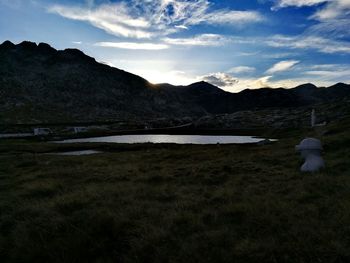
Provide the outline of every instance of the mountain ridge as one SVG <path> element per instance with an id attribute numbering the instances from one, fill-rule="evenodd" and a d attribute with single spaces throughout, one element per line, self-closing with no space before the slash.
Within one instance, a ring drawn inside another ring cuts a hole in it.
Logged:
<path id="1" fill-rule="evenodd" d="M 152 84 L 140 76 L 98 62 L 93 58 L 76 49 L 57 50 L 46 43 L 38 43 L 24 41 L 16 45 L 9 41 L 0 44 L 0 100 L 1 104 L 0 122 L 6 123 L 11 122 L 21 123 L 31 121 L 60 121 L 93 120 L 143 118 L 179 118 L 188 116 L 193 118 L 211 114 L 229 113 L 257 108 L 306 106 L 350 97 L 350 86 L 344 83 L 338 83 L 328 88 L 318 88 L 310 82 L 290 89 L 278 88 L 246 89 L 237 93 L 230 93 L 204 81 L 193 83 L 187 86 L 177 86 L 166 83 L 160 84 Z"/>

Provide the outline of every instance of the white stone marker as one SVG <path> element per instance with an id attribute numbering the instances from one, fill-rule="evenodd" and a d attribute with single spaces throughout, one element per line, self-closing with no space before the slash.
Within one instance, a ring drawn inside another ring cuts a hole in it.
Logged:
<path id="1" fill-rule="evenodd" d="M 297 151 L 301 153 L 301 157 L 306 160 L 305 161 L 301 168 L 301 172 L 317 172 L 326 166 L 325 165 L 323 158 L 321 156 L 321 152 L 323 149 L 322 145 L 320 140 L 313 138 L 307 138 L 303 140 L 302 140 L 300 144 L 295 147 Z"/>
<path id="2" fill-rule="evenodd" d="M 316 123 L 316 118 L 315 109 L 312 109 L 311 118 L 311 127 L 315 127 Z"/>

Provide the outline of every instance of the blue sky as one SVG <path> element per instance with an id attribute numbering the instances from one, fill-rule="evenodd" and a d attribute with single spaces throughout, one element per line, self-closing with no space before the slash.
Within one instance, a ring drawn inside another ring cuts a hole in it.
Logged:
<path id="1" fill-rule="evenodd" d="M 174 84 L 189 84 L 196 81 L 205 80 L 226 90 L 235 92 L 246 88 L 275 87 L 293 87 L 304 82 L 312 82 L 320 86 L 325 86 L 340 82 L 350 83 L 350 0 L 112 0 L 0 0 L 0 41 L 9 40 L 16 43 L 26 40 L 48 43 L 57 49 L 78 48 L 97 60 L 142 76 L 154 83 L 168 82 Z"/>

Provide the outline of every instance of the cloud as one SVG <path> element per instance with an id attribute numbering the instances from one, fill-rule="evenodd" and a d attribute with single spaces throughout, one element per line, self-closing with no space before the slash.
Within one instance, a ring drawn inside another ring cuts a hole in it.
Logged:
<path id="1" fill-rule="evenodd" d="M 72 41 L 73 44 L 77 45 L 81 45 L 83 43 L 80 41 Z"/>
<path id="2" fill-rule="evenodd" d="M 94 44 L 96 46 L 102 47 L 117 48 L 122 49 L 141 50 L 160 50 L 167 49 L 170 47 L 169 46 L 164 44 L 144 43 L 121 42 L 99 42 Z"/>
<path id="3" fill-rule="evenodd" d="M 317 11 L 311 18 L 316 19 L 320 21 L 323 21 L 335 19 L 344 18 L 350 14 L 350 1 L 346 0 L 332 0 L 334 1 L 329 1 L 327 5 L 323 8 Z"/>
<path id="4" fill-rule="evenodd" d="M 199 35 L 189 38 L 164 38 L 163 41 L 168 44 L 174 45 L 189 46 L 220 46 L 226 44 L 229 40 L 229 39 L 223 36 L 215 34 L 201 34 L 203 35 Z"/>
<path id="5" fill-rule="evenodd" d="M 307 34 L 322 36 L 326 35 L 333 38 L 344 38 L 350 36 L 349 26 L 350 26 L 350 0 L 278 0 L 276 4 L 273 8 L 273 10 L 278 10 L 279 8 L 283 8 L 291 6 L 299 7 L 319 5 L 322 4 L 313 15 L 310 16 L 309 19 L 317 20 L 319 23 L 312 26 L 307 30 Z"/>
<path id="6" fill-rule="evenodd" d="M 317 7 L 312 15 L 307 18 L 310 20 L 314 20 L 312 25 L 307 28 L 300 36 L 274 36 L 265 42 L 270 46 L 275 47 L 310 50 L 315 50 L 322 53 L 335 54 L 335 53 L 350 54 L 350 45 L 349 41 L 350 33 L 350 0 L 275 0 L 275 5 L 272 9 L 276 11 L 281 8 L 294 7 L 317 6 Z"/>
<path id="7" fill-rule="evenodd" d="M 198 77 L 198 80 L 202 80 L 207 82 L 213 85 L 217 86 L 226 91 L 233 92 L 237 92 L 241 91 L 245 89 L 257 89 L 261 88 L 270 87 L 271 85 L 272 84 L 268 81 L 273 77 L 271 76 L 265 76 L 257 78 L 237 78 L 226 73 L 219 72 L 215 73 L 212 73 L 204 76 Z"/>
<path id="8" fill-rule="evenodd" d="M 253 51 L 255 52 L 239 52 L 235 55 L 240 56 L 255 56 L 259 54 L 261 52 L 257 51 Z"/>
<path id="9" fill-rule="evenodd" d="M 232 68 L 227 71 L 229 73 L 236 74 L 249 73 L 253 73 L 256 69 L 254 67 L 242 66 L 237 66 Z"/>
<path id="10" fill-rule="evenodd" d="M 233 92 L 237 92 L 241 91 L 245 89 L 256 89 L 274 86 L 274 87 L 278 87 L 268 81 L 273 77 L 271 76 L 265 76 L 257 78 L 237 78 L 225 73 L 217 72 L 218 73 L 213 73 L 203 76 L 202 76 L 197 79 L 205 81 L 213 85 L 217 86 L 226 91 Z"/>
<path id="11" fill-rule="evenodd" d="M 211 84 L 219 87 L 224 89 L 226 88 L 230 88 L 236 85 L 239 81 L 237 78 L 233 77 L 232 76 L 225 73 L 217 72 L 219 73 L 214 73 L 210 74 L 200 77 L 200 79 L 207 82 Z"/>
<path id="12" fill-rule="evenodd" d="M 226 24 L 235 25 L 235 26 L 244 24 L 249 23 L 260 22 L 264 20 L 265 20 L 263 16 L 257 12 L 255 11 L 230 11 L 227 10 L 223 11 L 217 11 L 203 15 L 202 17 L 198 17 L 190 20 L 190 22 L 194 25 L 203 23 L 212 24 Z"/>
<path id="13" fill-rule="evenodd" d="M 328 79 L 330 78 L 333 79 L 337 79 L 341 77 L 348 77 L 349 80 L 350 78 L 350 71 L 349 69 L 347 70 L 338 71 L 324 70 L 314 71 L 310 71 L 304 72 L 309 75 L 314 75 L 324 77 Z"/>
<path id="14" fill-rule="evenodd" d="M 308 75 L 313 76 L 313 78 L 317 77 L 317 79 L 330 82 L 337 82 L 341 81 L 346 82 L 350 82 L 350 65 L 346 64 L 322 64 L 320 65 L 312 65 L 309 70 L 305 71 L 305 74 Z"/>
<path id="15" fill-rule="evenodd" d="M 350 42 L 336 40 L 328 39 L 318 36 L 310 36 L 306 35 L 294 36 L 287 36 L 277 35 L 271 37 L 265 41 L 266 44 L 273 47 L 280 47 L 296 49 L 314 49 L 320 52 L 325 53 L 350 53 Z"/>
<path id="16" fill-rule="evenodd" d="M 221 88 L 226 91 L 231 92 L 239 92 L 246 89 L 274 88 L 293 88 L 302 84 L 310 82 L 310 77 L 304 77 L 292 78 L 276 80 L 273 80 L 273 76 L 264 76 L 256 78 L 236 78 L 231 76 L 229 77 L 222 75 L 225 73 L 214 73 L 203 77 L 199 77 L 199 79 L 206 81 Z M 312 73 L 313 79 L 313 83 L 318 86 L 329 86 L 334 84 L 335 80 L 328 77 L 318 75 L 318 73 Z M 350 82 L 349 78 L 345 79 L 344 77 L 344 82 Z M 339 81 L 339 79 L 336 80 Z"/>
<path id="17" fill-rule="evenodd" d="M 188 27 L 184 25 L 175 25 L 175 28 L 183 29 L 188 30 Z"/>
<path id="18" fill-rule="evenodd" d="M 334 19 L 326 21 L 316 24 L 312 26 L 306 30 L 305 35 L 314 36 L 326 36 L 329 38 L 337 39 L 342 40 L 340 39 L 346 38 L 350 36 L 350 19 L 340 18 L 336 19 Z"/>
<path id="19" fill-rule="evenodd" d="M 207 75 L 198 77 L 197 79 L 206 81 L 221 88 L 226 91 L 233 92 L 238 92 L 247 89 L 256 89 L 269 87 L 270 88 L 293 88 L 299 85 L 310 82 L 310 77 L 312 77 L 312 83 L 318 86 L 323 87 L 332 85 L 336 82 L 342 81 L 341 82 L 350 83 L 350 69 L 348 64 L 321 64 L 319 65 L 312 65 L 302 68 L 305 70 L 303 75 L 294 78 L 278 79 L 271 75 L 267 75 L 254 78 L 239 78 L 223 72 L 212 73 Z M 274 67 L 279 64 L 282 65 L 282 63 L 277 63 Z M 283 68 L 287 68 L 287 62 L 286 64 Z"/>
<path id="20" fill-rule="evenodd" d="M 275 6 L 271 9 L 275 10 L 279 10 L 277 9 L 293 6 L 297 7 L 310 6 L 318 5 L 320 4 L 328 1 L 330 0 L 277 0 Z"/>
<path id="21" fill-rule="evenodd" d="M 299 50 L 314 50 L 321 53 L 333 54 L 337 53 L 341 53 L 346 54 L 350 53 L 350 43 L 349 41 L 332 38 L 331 34 L 327 35 L 327 38 L 314 34 L 308 33 L 308 31 L 303 34 L 293 36 L 279 35 L 275 35 L 264 37 L 235 37 L 237 36 L 229 37 L 225 36 L 226 43 L 230 43 L 243 45 L 250 45 L 259 46 L 266 45 L 271 47 L 280 48 L 285 48 Z M 262 54 L 258 56 L 268 58 L 280 58 L 294 56 L 299 55 L 296 53 L 287 52 L 283 51 L 276 54 L 276 50 L 274 54 L 268 53 Z M 254 55 L 259 53 L 243 53 L 238 53 L 238 55 Z M 350 35 L 350 31 L 348 30 L 349 35 Z"/>
<path id="22" fill-rule="evenodd" d="M 279 0 L 273 8 L 275 10 L 286 7 L 293 6 L 297 7 L 318 5 L 324 3 L 313 15 L 308 18 L 319 21 L 320 23 L 315 25 L 310 28 L 309 32 L 318 33 L 322 35 L 330 33 L 333 35 L 331 36 L 342 37 L 349 36 L 350 14 L 350 0 Z"/>
<path id="23" fill-rule="evenodd" d="M 350 65 L 344 64 L 316 64 L 318 65 L 313 65 L 310 67 L 309 68 L 313 70 L 336 70 L 336 71 L 349 69 Z"/>
<path id="24" fill-rule="evenodd" d="M 274 74 L 275 73 L 289 70 L 295 65 L 299 63 L 299 61 L 293 60 L 288 60 L 284 61 L 281 61 L 272 66 L 271 68 L 266 71 L 266 73 L 270 74 Z"/>
<path id="25" fill-rule="evenodd" d="M 83 7 L 69 7 L 65 6 L 55 5 L 49 8 L 49 12 L 58 14 L 62 16 L 73 20 L 86 21 L 96 27 L 104 30 L 108 33 L 115 35 L 126 37 L 145 38 L 149 38 L 153 35 L 144 29 L 149 28 L 150 24 L 142 18 L 134 18 L 129 15 L 127 7 L 123 4 L 117 3 L 119 4 L 105 4 L 101 5 L 94 9 L 87 8 Z"/>
<path id="26" fill-rule="evenodd" d="M 274 49 L 273 53 L 267 53 L 261 54 L 262 59 L 263 58 L 272 59 L 278 59 L 289 58 L 297 55 L 297 53 L 289 52 L 276 52 Z"/>
<path id="27" fill-rule="evenodd" d="M 215 34 L 202 34 L 191 37 L 185 38 L 163 38 L 163 41 L 169 44 L 173 45 L 192 46 L 221 46 L 226 45 L 231 43 L 234 44 L 256 44 L 261 42 L 262 38 L 243 37 L 231 36 Z M 246 56 L 257 55 L 259 52 L 241 52 L 236 55 Z"/>
<path id="28" fill-rule="evenodd" d="M 168 35 L 181 30 L 187 29 L 191 26 L 202 24 L 239 26 L 244 24 L 260 22 L 264 20 L 263 16 L 259 13 L 255 11 L 242 11 L 221 9 L 219 10 L 211 11 L 212 4 L 207 0 L 194 0 L 190 1 L 186 0 L 132 0 L 128 1 L 124 0 L 117 3 L 108 3 L 97 5 L 92 2 L 85 6 L 76 6 L 54 5 L 49 7 L 48 11 L 69 19 L 88 22 L 94 26 L 103 30 L 110 34 L 118 36 L 133 38 L 149 38 L 161 35 Z"/>

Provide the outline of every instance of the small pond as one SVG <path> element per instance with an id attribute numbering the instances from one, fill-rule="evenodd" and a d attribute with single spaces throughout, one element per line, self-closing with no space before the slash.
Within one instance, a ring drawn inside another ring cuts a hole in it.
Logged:
<path id="1" fill-rule="evenodd" d="M 266 140 L 263 138 L 259 138 L 251 136 L 218 136 L 196 135 L 117 135 L 119 136 L 96 137 L 90 138 L 70 139 L 62 141 L 57 141 L 57 143 L 87 143 L 91 142 L 112 143 L 124 143 L 128 144 L 141 143 L 164 143 L 187 144 L 235 144 L 256 143 Z"/>

